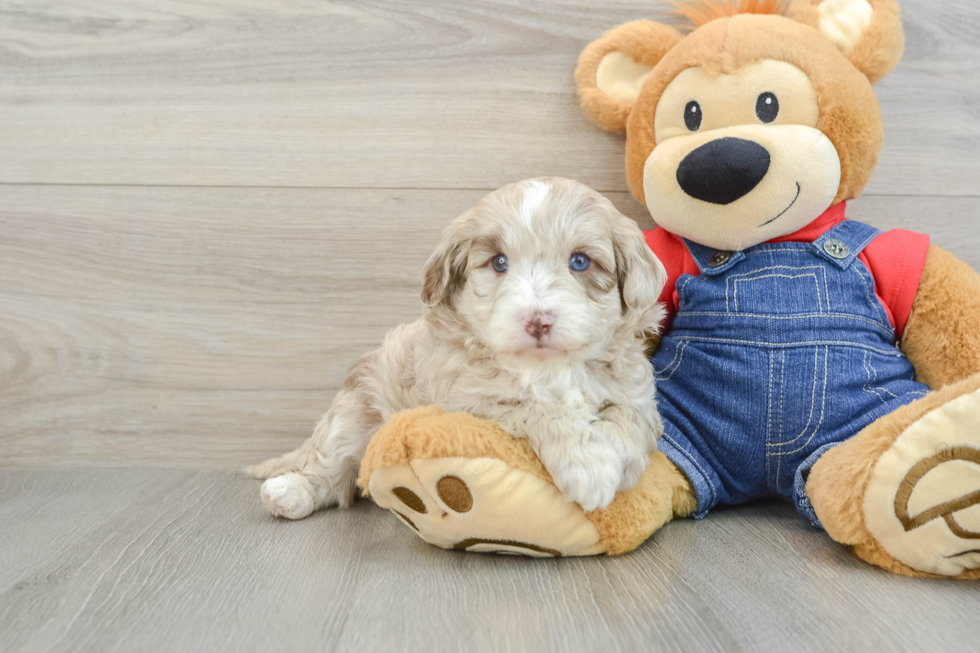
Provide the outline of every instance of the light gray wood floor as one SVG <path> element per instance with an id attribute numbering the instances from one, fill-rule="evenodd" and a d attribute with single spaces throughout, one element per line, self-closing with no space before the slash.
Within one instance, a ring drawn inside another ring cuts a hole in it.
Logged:
<path id="1" fill-rule="evenodd" d="M 0 570 L 0 621 L 4 651 L 29 650 L 403 651 L 464 650 L 509 651 L 547 650 L 768 651 L 976 651 L 977 589 L 973 584 L 909 580 L 880 572 L 861 563 L 803 523 L 789 505 L 767 505 L 718 512 L 700 523 L 676 522 L 630 556 L 608 559 L 532 560 L 441 551 L 412 536 L 390 513 L 365 502 L 351 510 L 322 512 L 296 524 L 271 520 L 255 499 L 255 484 L 238 475 L 216 471 L 90 470 L 62 471 L 0 470 L 3 566 Z"/>
<path id="2" fill-rule="evenodd" d="M 622 139 L 593 128 L 578 108 L 570 71 L 583 44 L 622 21 L 653 16 L 666 6 L 645 0 L 519 2 L 442 0 L 338 2 L 252 0 L 122 1 L 0 2 L 0 651 L 219 650 L 813 650 L 976 651 L 980 635 L 980 588 L 893 577 L 860 563 L 777 503 L 719 512 L 702 521 L 674 523 L 638 551 L 621 559 L 539 561 L 446 553 L 423 544 L 388 514 L 368 504 L 290 524 L 268 518 L 257 501 L 257 484 L 235 473 L 244 464 L 284 450 L 305 439 L 351 363 L 389 328 L 418 314 L 418 270 L 446 222 L 500 184 L 535 175 L 559 174 L 591 184 L 648 228 L 646 212 L 625 191 Z M 980 5 L 972 0 L 902 0 L 909 46 L 898 71 L 878 85 L 887 141 L 875 179 L 849 213 L 882 228 L 916 229 L 980 269 Z"/>

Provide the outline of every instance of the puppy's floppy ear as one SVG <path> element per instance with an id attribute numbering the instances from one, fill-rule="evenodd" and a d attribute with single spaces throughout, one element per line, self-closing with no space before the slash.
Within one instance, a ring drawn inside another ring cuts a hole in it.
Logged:
<path id="1" fill-rule="evenodd" d="M 816 28 L 835 44 L 856 68 L 866 75 L 873 84 L 879 81 L 892 71 L 901 58 L 904 48 L 905 38 L 902 26 L 899 6 L 895 0 L 794 0 L 787 15 L 793 19 Z"/>
<path id="2" fill-rule="evenodd" d="M 470 215 L 468 211 L 455 220 L 444 233 L 436 249 L 430 257 L 424 268 L 421 298 L 424 304 L 431 308 L 444 301 L 451 307 L 454 293 L 465 283 L 465 269 L 467 260 L 466 243 L 463 233 L 463 226 Z"/>
<path id="3" fill-rule="evenodd" d="M 654 67 L 683 37 L 679 32 L 671 27 L 650 21 L 642 20 L 627 23 L 615 28 L 587 46 L 580 55 L 575 76 L 582 104 L 592 121 L 604 129 L 624 133 L 628 117 L 638 97 L 643 84 Z"/>
<path id="4" fill-rule="evenodd" d="M 617 270 L 617 275 L 624 312 L 628 314 L 632 311 L 642 314 L 652 309 L 657 303 L 667 280 L 667 274 L 664 266 L 648 246 L 638 225 L 632 220 L 618 213 L 613 218 L 613 236 Z"/>

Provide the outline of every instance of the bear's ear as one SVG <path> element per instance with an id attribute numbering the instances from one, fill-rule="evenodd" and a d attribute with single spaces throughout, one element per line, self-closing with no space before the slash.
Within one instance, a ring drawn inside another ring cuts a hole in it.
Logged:
<path id="1" fill-rule="evenodd" d="M 575 77 L 583 106 L 591 119 L 599 126 L 610 131 L 623 132 L 626 128 L 626 122 L 643 84 L 655 65 L 684 37 L 670 26 L 643 20 L 626 23 L 608 32 L 604 36 L 588 45 L 580 55 Z"/>
<path id="2" fill-rule="evenodd" d="M 868 77 L 873 84 L 879 81 L 895 68 L 902 56 L 905 40 L 899 7 L 895 0 L 794 0 L 789 9 L 789 17 L 818 29 L 842 51 L 852 64 Z"/>

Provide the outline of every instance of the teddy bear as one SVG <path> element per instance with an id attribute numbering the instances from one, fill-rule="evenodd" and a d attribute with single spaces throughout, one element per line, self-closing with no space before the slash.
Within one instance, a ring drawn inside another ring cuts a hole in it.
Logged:
<path id="1" fill-rule="evenodd" d="M 902 230 L 884 232 L 846 217 L 846 207 L 867 185 L 883 144 L 882 116 L 872 87 L 897 65 L 905 44 L 899 8 L 894 0 L 701 0 L 675 6 L 691 25 L 687 35 L 668 25 L 643 20 L 622 24 L 584 48 L 575 75 L 583 107 L 598 127 L 626 134 L 626 172 L 630 190 L 659 226 L 645 238 L 669 273 L 661 300 L 669 311 L 653 361 L 665 432 L 638 486 L 620 492 L 608 507 L 588 513 L 564 499 L 529 445 L 484 419 L 428 407 L 397 415 L 375 435 L 361 464 L 359 485 L 377 504 L 392 511 L 426 542 L 449 549 L 545 556 L 624 554 L 640 545 L 673 518 L 704 518 L 714 507 L 776 496 L 794 504 L 801 517 L 870 563 L 899 575 L 980 580 L 980 276 L 922 235 Z"/>

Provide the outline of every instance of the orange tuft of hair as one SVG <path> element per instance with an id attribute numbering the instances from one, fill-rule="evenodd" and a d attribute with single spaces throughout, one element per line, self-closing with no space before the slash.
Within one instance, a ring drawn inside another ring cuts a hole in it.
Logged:
<path id="1" fill-rule="evenodd" d="M 717 19 L 734 16 L 740 14 L 756 14 L 785 15 L 791 0 L 689 0 L 685 2 L 676 0 L 668 0 L 675 8 L 674 13 L 687 19 L 695 27 L 699 27 Z"/>

